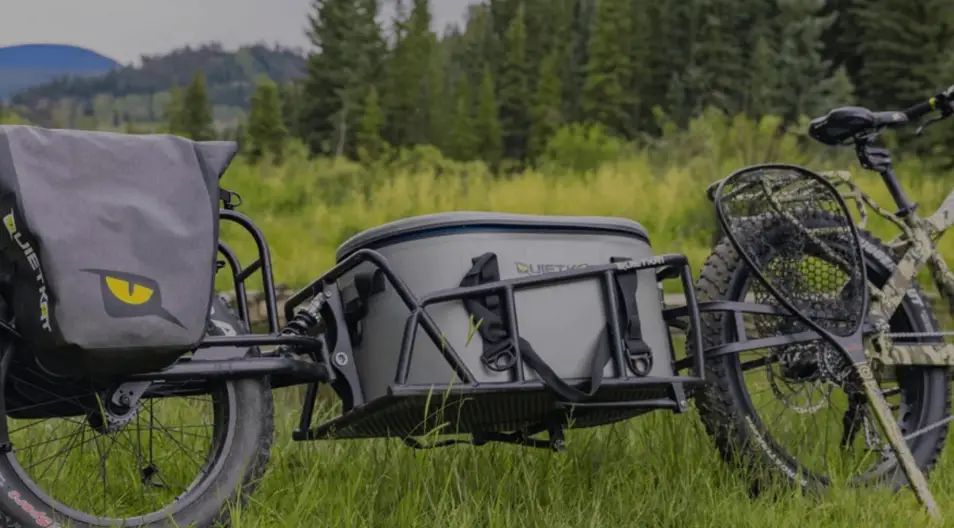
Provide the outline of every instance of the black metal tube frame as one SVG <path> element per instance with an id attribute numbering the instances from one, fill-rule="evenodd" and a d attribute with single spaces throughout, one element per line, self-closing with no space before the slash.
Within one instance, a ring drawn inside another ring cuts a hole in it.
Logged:
<path id="1" fill-rule="evenodd" d="M 738 329 L 739 341 L 710 349 L 699 355 L 694 354 L 673 363 L 677 370 L 692 369 L 689 376 L 673 376 L 671 382 L 695 382 L 704 378 L 704 358 L 783 344 L 797 343 L 821 339 L 816 333 L 810 332 L 748 341 L 741 326 L 741 313 L 789 315 L 783 308 L 760 304 L 724 301 L 700 303 L 696 301 L 691 273 L 686 256 L 678 254 L 665 255 L 639 262 L 629 261 L 562 271 L 538 276 L 503 280 L 466 288 L 450 288 L 418 298 L 395 273 L 381 254 L 365 248 L 352 254 L 293 295 L 283 306 L 285 320 L 293 319 L 297 307 L 362 264 L 370 263 L 380 270 L 410 312 L 405 324 L 395 381 L 396 391 L 407 382 L 414 345 L 420 327 L 437 347 L 463 383 L 475 385 L 473 374 L 466 366 L 456 350 L 442 339 L 440 329 L 425 309 L 429 305 L 494 294 L 502 295 L 510 336 L 519 335 L 514 297 L 517 291 L 597 278 L 601 281 L 612 343 L 612 359 L 617 379 L 625 376 L 618 303 L 614 291 L 613 281 L 616 275 L 652 268 L 657 270 L 658 280 L 679 278 L 686 298 L 686 305 L 664 310 L 664 318 L 671 326 L 678 326 L 678 320 L 688 318 L 688 327 L 701 329 L 701 313 L 713 311 L 734 311 Z M 223 242 L 218 245 L 232 274 L 239 317 L 247 327 L 251 326 L 245 282 L 257 271 L 262 274 L 268 334 L 206 337 L 198 348 L 225 346 L 248 347 L 270 345 L 282 345 L 308 351 L 321 346 L 321 338 L 281 334 L 270 251 L 264 235 L 251 219 L 233 210 L 222 209 L 219 218 L 238 224 L 254 239 L 259 258 L 247 267 L 242 267 L 235 253 Z M 135 375 L 136 380 L 252 377 L 271 374 L 285 374 L 302 383 L 327 382 L 334 374 L 324 367 L 287 357 L 263 356 L 230 360 L 183 361 L 162 371 Z M 523 360 L 517 346 L 512 382 L 501 382 L 505 385 L 524 382 Z M 703 350 L 702 331 L 694 331 L 687 350 Z M 13 329 L 0 323 L 0 329 L 16 334 Z"/>
<path id="2" fill-rule="evenodd" d="M 390 391 L 393 396 L 412 395 L 428 390 L 442 391 L 441 387 L 424 387 L 407 383 L 413 350 L 420 327 L 464 383 L 454 385 L 452 390 L 464 393 L 488 389 L 533 390 L 543 382 L 525 380 L 519 345 L 514 347 L 517 357 L 508 382 L 478 383 L 455 349 L 443 340 L 437 324 L 425 310 L 426 306 L 494 294 L 501 296 L 506 310 L 506 323 L 511 340 L 519 336 L 515 296 L 517 291 L 553 286 L 562 283 L 600 279 L 607 315 L 615 376 L 604 380 L 606 386 L 670 386 L 673 391 L 673 399 L 659 399 L 640 402 L 610 402 L 569 404 L 576 407 L 596 406 L 646 408 L 684 408 L 683 387 L 695 387 L 704 383 L 705 360 L 715 356 L 780 345 L 821 339 L 814 331 L 749 341 L 746 337 L 741 317 L 743 313 L 791 315 L 781 307 L 725 301 L 698 303 L 688 262 L 684 255 L 672 254 L 639 261 L 626 261 L 563 271 L 537 276 L 502 280 L 477 286 L 450 288 L 417 298 L 394 272 L 380 253 L 365 248 L 349 256 L 290 298 L 283 307 L 286 320 L 292 319 L 298 306 L 328 288 L 336 288 L 336 281 L 363 263 L 371 263 L 383 274 L 410 312 L 405 325 L 394 382 Z M 262 275 L 268 333 L 233 336 L 214 336 L 205 338 L 198 348 L 282 345 L 304 355 L 311 354 L 321 361 L 309 362 L 284 354 L 267 353 L 229 359 L 204 360 L 200 358 L 185 358 L 166 369 L 123 377 L 122 382 L 157 381 L 217 380 L 277 376 L 283 385 L 308 384 L 309 392 L 303 407 L 302 424 L 295 437 L 308 438 L 310 418 L 308 399 L 315 399 L 318 383 L 335 381 L 336 376 L 327 362 L 329 351 L 324 349 L 324 336 L 311 337 L 283 334 L 280 327 L 270 252 L 264 235 L 251 219 L 231 209 L 221 209 L 220 219 L 238 224 L 253 238 L 259 254 L 258 259 L 247 267 L 242 267 L 237 256 L 225 243 L 219 242 L 218 248 L 232 274 L 239 318 L 250 332 L 251 324 L 245 281 L 258 270 Z M 627 375 L 619 321 L 620 309 L 615 293 L 614 280 L 618 274 L 630 273 L 655 268 L 657 281 L 679 278 L 687 301 L 684 306 L 665 309 L 663 315 L 667 325 L 690 330 L 687 351 L 705 351 L 674 362 L 673 376 L 641 378 Z M 703 350 L 701 313 L 710 311 L 733 312 L 736 324 L 737 341 Z M 0 392 L 3 387 L 16 346 L 3 346 L 0 361 Z M 0 321 L 0 331 L 20 341 L 19 333 L 5 321 Z M 10 445 L 0 421 L 0 452 Z M 338 346 L 347 339 L 347 332 L 337 328 Z M 679 376 L 678 371 L 691 369 L 690 376 Z M 0 397 L 0 415 L 6 412 Z"/>
<path id="3" fill-rule="evenodd" d="M 262 287 L 264 291 L 268 334 L 206 337 L 199 345 L 198 349 L 220 347 L 249 347 L 275 345 L 293 347 L 306 353 L 322 346 L 321 338 L 292 335 L 283 335 L 279 326 L 278 311 L 270 252 L 265 236 L 249 217 L 230 209 L 219 209 L 220 220 L 232 222 L 243 228 L 253 239 L 257 247 L 258 259 L 243 269 L 238 258 L 228 245 L 220 241 L 218 248 L 231 272 L 233 279 L 237 309 L 240 320 L 251 331 L 251 323 L 245 282 L 257 271 L 262 274 Z M 261 356 L 219 360 L 184 359 L 161 371 L 142 373 L 124 377 L 122 381 L 175 380 L 207 380 L 236 379 L 276 375 L 296 383 L 312 383 L 329 381 L 333 376 L 324 365 L 304 361 L 296 358 L 271 354 L 261 354 Z M 17 335 L 13 329 L 0 322 L 0 331 L 5 329 Z"/>
<path id="4" fill-rule="evenodd" d="M 284 306 L 286 319 L 292 317 L 295 308 L 362 264 L 370 263 L 378 269 L 410 312 L 405 324 L 392 391 L 399 392 L 401 387 L 407 384 L 413 351 L 419 328 L 421 328 L 462 382 L 454 385 L 455 390 L 462 387 L 504 388 L 525 382 L 523 362 L 516 340 L 519 334 L 515 298 L 516 291 L 554 286 L 558 284 L 596 279 L 601 281 L 611 340 L 611 355 L 617 379 L 628 379 L 621 336 L 620 311 L 615 293 L 614 280 L 618 274 L 633 273 L 647 269 L 657 269 L 657 280 L 680 278 L 686 299 L 685 313 L 692 327 L 701 329 L 700 314 L 695 297 L 691 272 L 686 256 L 678 254 L 664 255 L 640 261 L 628 261 L 568 270 L 537 276 L 506 279 L 476 286 L 451 288 L 431 293 L 418 298 L 394 272 L 380 253 L 369 249 L 362 249 L 348 256 L 326 273 L 293 295 Z M 452 345 L 442 338 L 440 329 L 424 308 L 430 305 L 492 295 L 501 295 L 505 309 L 507 330 L 512 339 L 516 356 L 510 381 L 478 384 L 473 374 Z M 691 377 L 677 379 L 672 382 L 700 382 L 704 372 L 704 356 L 698 355 L 693 358 Z M 692 333 L 698 351 L 702 348 L 701 331 Z M 632 375 L 634 381 L 641 379 Z"/>
<path id="5" fill-rule="evenodd" d="M 425 309 L 429 305 L 494 294 L 501 295 L 504 304 L 509 335 L 519 336 L 515 297 L 516 291 L 553 286 L 562 283 L 596 279 L 601 281 L 612 343 L 612 359 L 617 381 L 626 378 L 618 305 L 613 284 L 617 274 L 656 268 L 658 280 L 679 278 L 686 298 L 686 305 L 664 310 L 664 319 L 672 326 L 679 326 L 679 319 L 688 318 L 688 327 L 701 330 L 701 312 L 728 311 L 735 313 L 740 332 L 739 341 L 710 349 L 674 362 L 677 370 L 691 369 L 691 375 L 666 378 L 671 383 L 694 383 L 703 379 L 705 358 L 782 344 L 810 341 L 821 338 L 813 332 L 748 341 L 741 326 L 741 313 L 757 313 L 788 314 L 783 308 L 749 303 L 715 302 L 696 302 L 691 272 L 686 257 L 680 254 L 665 255 L 641 261 L 628 261 L 568 270 L 537 276 L 503 280 L 471 287 L 446 289 L 418 298 L 394 272 L 380 253 L 365 248 L 350 255 L 290 298 L 283 307 L 286 320 L 294 318 L 296 308 L 361 264 L 370 263 L 380 270 L 411 313 L 405 323 L 395 380 L 395 393 L 407 383 L 414 345 L 421 327 L 463 383 L 476 387 L 475 378 L 452 345 L 442 340 L 440 329 Z M 220 209 L 220 219 L 238 224 L 254 239 L 259 258 L 247 267 L 242 267 L 236 254 L 223 241 L 217 246 L 233 276 L 238 315 L 247 328 L 251 329 L 246 282 L 256 271 L 262 274 L 268 333 L 233 336 L 213 336 L 205 338 L 198 348 L 282 345 L 308 354 L 323 345 L 323 338 L 281 334 L 271 257 L 265 236 L 249 217 L 230 209 Z M 137 374 L 126 380 L 232 379 L 270 375 L 286 375 L 301 383 L 329 382 L 335 375 L 324 366 L 290 357 L 266 353 L 259 356 L 222 360 L 189 359 L 181 361 L 164 370 Z M 523 358 L 515 345 L 516 359 L 510 382 L 494 382 L 494 387 L 524 383 Z M 702 331 L 692 331 L 688 350 L 703 350 Z M 7 323 L 0 321 L 0 331 L 19 339 L 19 334 Z M 339 339 L 347 334 L 339 330 Z"/>

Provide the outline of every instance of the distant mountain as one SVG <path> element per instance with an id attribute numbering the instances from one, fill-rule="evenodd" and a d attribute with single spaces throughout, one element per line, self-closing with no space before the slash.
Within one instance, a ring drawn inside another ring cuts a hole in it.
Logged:
<path id="1" fill-rule="evenodd" d="M 11 99 L 13 107 L 32 122 L 47 125 L 54 119 L 53 112 L 55 108 L 62 108 L 64 100 L 71 107 L 70 116 L 61 116 L 58 120 L 72 121 L 75 114 L 92 115 L 102 100 L 119 101 L 116 120 L 131 115 L 133 121 L 158 119 L 161 114 L 157 101 L 167 100 L 168 92 L 175 84 L 183 89 L 198 72 L 205 76 L 210 99 L 215 106 L 222 108 L 246 109 L 257 78 L 264 76 L 278 82 L 284 82 L 304 77 L 307 58 L 300 51 L 279 47 L 271 48 L 264 45 L 245 46 L 235 51 L 224 50 L 220 44 L 212 43 L 195 48 L 185 47 L 164 55 L 144 56 L 141 65 L 117 68 L 95 77 L 86 76 L 55 80 L 31 87 L 15 94 Z"/>
<path id="2" fill-rule="evenodd" d="M 16 46 L 0 47 L 0 98 L 5 98 L 17 92 L 33 86 L 66 77 L 85 77 L 105 74 L 119 67 L 120 63 L 87 49 L 68 45 L 46 44 L 29 44 Z"/>

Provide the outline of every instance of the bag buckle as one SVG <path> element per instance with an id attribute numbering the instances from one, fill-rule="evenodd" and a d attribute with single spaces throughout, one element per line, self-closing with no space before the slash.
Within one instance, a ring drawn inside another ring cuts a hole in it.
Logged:
<path id="1" fill-rule="evenodd" d="M 646 376 L 651 370 L 653 363 L 653 357 L 650 351 L 646 350 L 641 350 L 634 352 L 627 346 L 626 354 L 627 356 L 627 363 L 631 371 L 638 376 Z"/>
<path id="2" fill-rule="evenodd" d="M 221 188 L 219 190 L 219 200 L 223 202 L 224 209 L 229 210 L 234 210 L 242 204 L 242 196 L 236 192 Z"/>
<path id="3" fill-rule="evenodd" d="M 516 362 L 516 354 L 509 340 L 505 340 L 484 352 L 481 357 L 482 361 L 489 370 L 496 372 L 504 372 L 512 368 Z"/>
<path id="4" fill-rule="evenodd" d="M 642 339 L 636 338 L 630 338 L 625 340 L 625 350 L 627 366 L 636 375 L 641 377 L 647 375 L 653 367 L 653 357 L 652 352 L 648 345 Z M 633 324 L 639 324 L 630 321 L 627 326 L 627 334 L 631 336 L 640 334 L 634 332 Z"/>

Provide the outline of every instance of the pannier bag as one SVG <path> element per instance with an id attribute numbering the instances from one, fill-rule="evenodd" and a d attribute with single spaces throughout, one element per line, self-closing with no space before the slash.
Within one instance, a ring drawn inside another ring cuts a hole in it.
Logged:
<path id="1" fill-rule="evenodd" d="M 417 297 L 436 291 L 630 259 L 639 261 L 653 256 L 647 233 L 639 223 L 620 218 L 539 216 L 472 212 L 454 212 L 408 218 L 362 232 L 342 244 L 336 256 L 339 261 L 358 250 L 368 248 L 382 253 L 389 265 Z M 614 375 L 606 329 L 608 315 L 599 278 L 516 291 L 515 299 L 520 346 L 523 353 L 526 380 L 542 380 L 548 389 L 565 400 L 584 401 L 598 389 L 602 379 Z M 346 299 L 362 298 L 361 321 L 352 328 L 355 365 L 366 402 L 384 396 L 395 381 L 402 336 L 409 312 L 396 294 L 368 262 L 341 279 L 338 285 Z M 458 352 L 479 383 L 508 381 L 507 364 L 497 364 L 509 344 L 501 301 L 496 295 L 482 299 L 438 303 L 427 308 L 446 340 Z M 662 315 L 662 295 L 653 268 L 619 276 L 614 286 L 620 303 L 622 337 L 633 367 L 628 376 L 672 376 L 673 362 L 669 332 Z M 450 366 L 421 328 L 413 349 L 408 385 L 460 385 Z"/>
<path id="2" fill-rule="evenodd" d="M 233 142 L 196 142 L 169 135 L 140 136 L 88 131 L 49 130 L 28 126 L 0 126 L 0 264 L 12 270 L 12 309 L 16 327 L 41 363 L 54 372 L 124 373 L 149 370 L 169 364 L 202 341 L 212 299 L 218 238 L 218 180 L 236 153 Z"/>

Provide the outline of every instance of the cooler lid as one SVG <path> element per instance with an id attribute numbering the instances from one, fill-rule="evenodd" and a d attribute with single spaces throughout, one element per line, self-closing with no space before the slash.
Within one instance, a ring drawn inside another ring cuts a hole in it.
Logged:
<path id="1" fill-rule="evenodd" d="M 373 249 L 405 239 L 442 235 L 477 230 L 504 230 L 574 232 L 600 232 L 637 237 L 649 243 L 649 235 L 645 228 L 639 223 L 629 219 L 613 217 L 583 216 L 550 216 L 471 211 L 459 211 L 416 216 L 402 219 L 384 224 L 361 232 L 346 240 L 338 249 L 336 253 L 337 262 L 359 249 Z"/>

